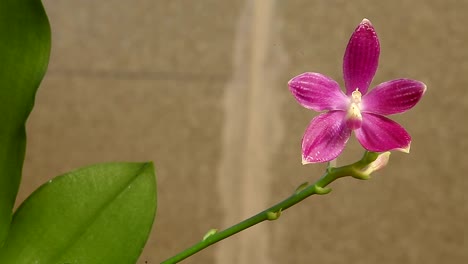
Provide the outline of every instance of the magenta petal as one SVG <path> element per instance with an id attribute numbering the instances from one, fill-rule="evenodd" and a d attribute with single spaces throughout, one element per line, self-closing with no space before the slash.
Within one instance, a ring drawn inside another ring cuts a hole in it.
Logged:
<path id="1" fill-rule="evenodd" d="M 383 115 L 387 115 L 405 112 L 406 111 L 416 105 L 422 97 L 426 89 L 426 85 L 423 83 L 415 80 L 405 79 L 398 79 L 379 84 L 366 95 L 362 99 L 361 110 L 365 112 L 369 112 Z"/>
<path id="2" fill-rule="evenodd" d="M 341 111 L 333 111 L 331 112 L 323 113 L 313 119 L 307 128 L 302 141 L 302 146 L 303 164 L 329 161 L 335 159 L 343 150 L 351 134 L 351 130 L 345 125 L 344 118 L 347 112 Z"/>
<path id="3" fill-rule="evenodd" d="M 341 90 L 338 83 L 332 79 L 319 73 L 314 73 L 306 72 L 295 77 L 288 82 L 289 88 L 291 92 L 299 103 L 306 108 L 317 111 L 330 110 L 344 110 L 348 102 L 348 98 L 346 96 Z"/>
<path id="4" fill-rule="evenodd" d="M 363 95 L 365 94 L 374 76 L 377 69 L 380 51 L 380 47 L 377 35 L 370 21 L 365 18 L 358 26 L 352 35 L 347 46 L 344 57 L 343 70 L 346 90 L 348 95 L 349 95 L 358 88 Z"/>
<path id="5" fill-rule="evenodd" d="M 407 133 L 405 129 L 397 123 L 383 116 L 369 113 L 362 113 L 362 119 L 363 117 L 361 128 L 354 130 L 357 138 L 363 147 L 369 151 L 378 152 L 383 152 L 393 150 L 397 150 L 405 152 L 409 152 L 411 140 L 411 136 Z"/>

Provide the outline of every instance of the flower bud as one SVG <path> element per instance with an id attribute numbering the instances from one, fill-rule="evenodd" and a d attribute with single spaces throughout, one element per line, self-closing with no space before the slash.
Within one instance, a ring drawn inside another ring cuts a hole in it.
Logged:
<path id="1" fill-rule="evenodd" d="M 391 153 L 388 151 L 387 152 L 381 153 L 379 155 L 376 160 L 370 163 L 370 164 L 361 170 L 362 174 L 366 175 L 370 175 L 369 176 L 374 172 L 381 169 L 386 166 L 389 160 L 390 156 Z"/>

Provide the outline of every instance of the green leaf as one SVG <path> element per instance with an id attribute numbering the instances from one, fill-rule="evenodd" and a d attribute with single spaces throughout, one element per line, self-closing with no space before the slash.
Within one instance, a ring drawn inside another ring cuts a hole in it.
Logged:
<path id="1" fill-rule="evenodd" d="M 48 20 L 40 0 L 0 0 L 0 138 L 0 245 L 2 244 L 8 232 L 14 204 L 20 183 L 22 166 L 24 159 L 26 141 L 25 122 L 33 106 L 36 91 L 45 73 L 49 59 L 50 49 L 50 29 Z"/>
<path id="2" fill-rule="evenodd" d="M 20 207 L 14 215 L 10 231 L 3 247 L 0 251 L 0 263 L 29 264 L 33 263 L 50 264 L 78 263 L 83 264 L 117 264 L 135 263 L 143 248 L 149 235 L 156 211 L 156 181 L 152 163 L 109 163 L 96 165 L 80 169 L 55 178 L 42 186 L 31 195 Z"/>

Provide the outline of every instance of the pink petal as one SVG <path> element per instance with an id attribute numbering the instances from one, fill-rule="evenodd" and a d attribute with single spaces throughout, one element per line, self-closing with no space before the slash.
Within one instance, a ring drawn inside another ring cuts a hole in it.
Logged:
<path id="1" fill-rule="evenodd" d="M 338 83 L 332 79 L 319 73 L 314 73 L 306 72 L 295 77 L 288 82 L 289 88 L 291 92 L 299 103 L 306 108 L 317 111 L 330 110 L 338 110 L 336 109 L 344 110 L 348 102 L 348 99 L 345 94 L 341 91 Z"/>
<path id="2" fill-rule="evenodd" d="M 380 47 L 378 38 L 373 26 L 369 20 L 364 19 L 358 26 L 352 35 L 347 46 L 344 57 L 343 70 L 346 90 L 348 95 L 358 88 L 363 95 L 365 94 L 374 76 L 377 69 L 380 51 Z"/>
<path id="3" fill-rule="evenodd" d="M 302 146 L 303 164 L 329 161 L 335 159 L 343 150 L 351 134 L 351 130 L 345 125 L 344 118 L 347 112 L 341 111 L 333 111 L 331 112 L 323 113 L 313 119 L 306 130 L 302 142 Z"/>
<path id="4" fill-rule="evenodd" d="M 379 84 L 379 85 L 362 98 L 361 110 L 364 111 L 383 115 L 387 115 L 405 112 L 414 106 L 419 101 L 426 90 L 426 87 L 424 83 L 415 80 L 405 79 L 398 79 Z"/>
<path id="5" fill-rule="evenodd" d="M 361 128 L 354 130 L 358 140 L 365 149 L 375 152 L 383 152 L 393 150 L 397 150 L 408 153 L 410 148 L 411 137 L 401 125 L 383 116 L 369 113 L 362 113 L 363 120 Z"/>

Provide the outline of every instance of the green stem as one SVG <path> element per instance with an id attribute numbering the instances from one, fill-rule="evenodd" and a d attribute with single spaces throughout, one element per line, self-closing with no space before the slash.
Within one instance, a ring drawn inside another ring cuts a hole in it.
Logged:
<path id="1" fill-rule="evenodd" d="M 350 165 L 336 168 L 328 168 L 325 174 L 317 181 L 313 184 L 298 190 L 292 195 L 286 199 L 267 209 L 247 219 L 224 230 L 208 236 L 191 247 L 164 261 L 160 264 L 170 264 L 177 263 L 209 246 L 266 220 L 276 220 L 282 212 L 310 196 L 314 194 L 325 194 L 331 191 L 331 189 L 325 187 L 337 179 L 346 176 L 357 176 L 360 170 L 368 165 L 377 158 L 378 153 L 366 152 L 363 158 L 359 161 Z"/>

